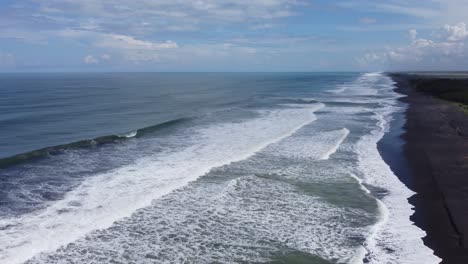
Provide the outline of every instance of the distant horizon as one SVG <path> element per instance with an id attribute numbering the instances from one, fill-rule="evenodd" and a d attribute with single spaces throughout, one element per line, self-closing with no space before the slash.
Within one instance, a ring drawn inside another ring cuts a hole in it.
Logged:
<path id="1" fill-rule="evenodd" d="M 372 73 L 376 72 L 381 73 L 413 73 L 436 74 L 442 73 L 445 74 L 449 73 L 458 74 L 468 74 L 468 70 L 454 71 L 414 71 L 355 71 L 337 70 L 335 71 L 22 71 L 0 72 L 0 74 L 40 74 L 83 74 L 94 74 L 92 73 L 101 74 L 99 73 L 106 74 L 131 73 L 247 73 L 245 74 L 253 73 L 251 74 L 260 73 L 325 73 Z"/>

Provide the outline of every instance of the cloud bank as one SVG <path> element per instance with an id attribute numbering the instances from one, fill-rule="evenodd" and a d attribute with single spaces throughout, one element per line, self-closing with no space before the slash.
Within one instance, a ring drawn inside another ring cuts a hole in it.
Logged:
<path id="1" fill-rule="evenodd" d="M 301 3 L 296 0 L 209 0 L 197 1 L 175 0 L 141 0 L 137 1 L 115 0 L 44 0 L 39 2 L 36 17 L 52 24 L 54 23 L 65 24 L 72 29 L 92 30 L 110 33 L 136 35 L 141 35 L 153 32 L 172 31 L 192 31 L 200 28 L 236 25 L 243 24 L 247 25 L 257 22 L 266 21 L 295 15 L 293 8 Z"/>
<path id="2" fill-rule="evenodd" d="M 364 55 L 359 61 L 362 66 L 384 68 L 390 70 L 462 70 L 468 68 L 468 31 L 465 23 L 460 23 L 453 25 L 445 25 L 438 30 L 432 33 L 433 39 L 419 37 L 416 28 L 408 31 L 410 42 L 408 45 L 396 47 L 388 47 L 384 50 L 379 52 L 371 52 Z"/>

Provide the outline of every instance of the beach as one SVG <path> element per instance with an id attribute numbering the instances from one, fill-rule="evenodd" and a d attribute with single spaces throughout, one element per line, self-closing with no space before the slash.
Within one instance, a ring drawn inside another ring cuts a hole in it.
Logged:
<path id="1" fill-rule="evenodd" d="M 407 104 L 405 131 L 402 138 L 406 141 L 404 148 L 404 155 L 409 165 L 410 171 L 409 175 L 404 175 L 402 181 L 417 194 L 409 199 L 415 207 L 415 213 L 411 218 L 418 226 L 427 232 L 427 236 L 423 239 L 426 245 L 433 249 L 436 255 L 442 258 L 444 263 L 468 263 L 468 198 L 468 117 L 462 105 L 464 98 L 463 89 L 468 89 L 468 76 L 461 74 L 454 75 L 448 74 L 440 74 L 436 75 L 426 74 L 422 75 L 412 74 L 392 74 L 391 76 L 397 83 L 396 91 L 407 96 L 400 99 Z M 443 94 L 444 90 L 450 90 L 452 94 Z"/>

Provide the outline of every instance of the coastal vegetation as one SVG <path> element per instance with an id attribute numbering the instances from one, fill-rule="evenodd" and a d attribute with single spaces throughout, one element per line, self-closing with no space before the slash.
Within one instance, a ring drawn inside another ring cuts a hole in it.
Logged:
<path id="1" fill-rule="evenodd" d="M 419 77 L 407 78 L 409 83 L 418 91 L 425 93 L 446 101 L 450 102 L 459 107 L 466 113 L 468 114 L 468 79 L 464 78 L 439 78 L 417 76 Z"/>
<path id="2" fill-rule="evenodd" d="M 430 94 L 441 99 L 457 103 L 461 108 L 468 109 L 468 79 L 443 79 L 421 78 L 417 79 L 413 79 L 414 87 L 419 91 Z"/>

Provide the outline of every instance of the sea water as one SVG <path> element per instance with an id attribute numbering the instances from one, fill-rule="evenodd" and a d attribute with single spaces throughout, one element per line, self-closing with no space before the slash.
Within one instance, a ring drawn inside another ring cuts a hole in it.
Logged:
<path id="1" fill-rule="evenodd" d="M 402 184 L 381 157 L 376 145 L 388 130 L 391 119 L 402 112 L 404 105 L 398 102 L 393 81 L 383 73 L 177 73 L 71 74 L 0 74 L 0 263 L 438 263 L 439 259 L 421 241 L 425 234 L 408 219 L 413 211 L 407 200 L 413 193 Z"/>

